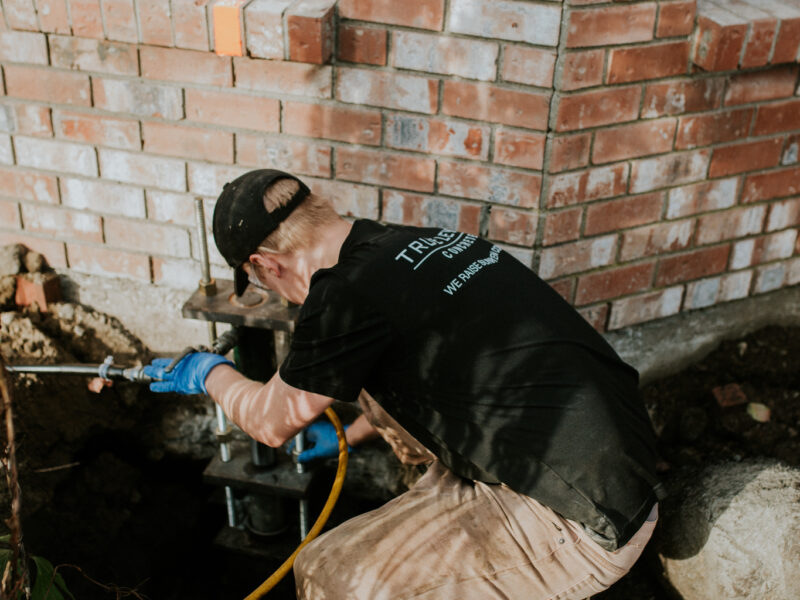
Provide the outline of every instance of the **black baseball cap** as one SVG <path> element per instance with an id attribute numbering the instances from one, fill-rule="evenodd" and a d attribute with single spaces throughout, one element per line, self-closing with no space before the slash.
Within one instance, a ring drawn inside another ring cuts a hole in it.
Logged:
<path id="1" fill-rule="evenodd" d="M 213 233 L 217 248 L 226 261 L 235 271 L 234 286 L 237 296 L 242 296 L 248 284 L 248 277 L 242 266 L 257 249 L 262 242 L 273 232 L 310 193 L 309 188 L 301 181 L 292 175 L 281 171 L 269 169 L 261 169 L 248 172 L 232 181 L 225 184 L 216 204 L 213 217 Z M 300 188 L 286 204 L 270 212 L 266 210 L 263 201 L 264 193 L 272 184 L 281 179 L 291 179 L 298 182 Z"/>

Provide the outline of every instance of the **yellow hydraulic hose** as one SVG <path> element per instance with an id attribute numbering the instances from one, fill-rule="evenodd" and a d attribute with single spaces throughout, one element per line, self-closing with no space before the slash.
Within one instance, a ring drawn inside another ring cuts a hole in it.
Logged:
<path id="1" fill-rule="evenodd" d="M 330 407 L 325 410 L 325 414 L 333 425 L 337 433 L 339 453 L 338 466 L 334 481 L 328 498 L 319 516 L 306 537 L 284 563 L 265 581 L 245 598 L 245 600 L 258 600 L 268 593 L 290 570 L 296 557 L 302 548 L 320 533 L 331 513 L 338 499 L 343 484 L 347 466 L 348 456 L 348 450 L 344 430 L 336 413 Z"/>

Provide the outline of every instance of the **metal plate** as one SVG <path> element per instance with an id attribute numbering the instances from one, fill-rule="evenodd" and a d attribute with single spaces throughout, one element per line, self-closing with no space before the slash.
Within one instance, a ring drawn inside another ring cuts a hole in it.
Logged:
<path id="1" fill-rule="evenodd" d="M 245 326 L 282 331 L 292 332 L 299 312 L 299 306 L 287 306 L 277 294 L 270 292 L 257 291 L 250 287 L 241 298 L 237 298 L 234 293 L 232 280 L 216 280 L 217 293 L 213 296 L 206 296 L 198 288 L 182 307 L 182 316 L 191 319 L 228 323 L 237 326 Z"/>

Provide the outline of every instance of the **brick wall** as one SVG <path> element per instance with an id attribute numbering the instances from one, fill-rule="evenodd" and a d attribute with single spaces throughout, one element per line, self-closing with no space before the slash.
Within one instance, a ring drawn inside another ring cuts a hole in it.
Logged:
<path id="1" fill-rule="evenodd" d="M 800 96 L 797 59 L 800 42 L 800 0 L 698 0 L 564 0 L 96 0 L 3 0 L 0 41 L 3 86 L 0 101 L 0 243 L 21 242 L 46 254 L 52 265 L 89 273 L 188 288 L 199 278 L 192 198 L 206 198 L 208 217 L 223 183 L 253 167 L 277 167 L 301 175 L 314 190 L 331 196 L 341 214 L 399 223 L 442 226 L 480 234 L 504 246 L 548 281 L 600 330 L 611 330 L 800 283 Z M 213 255 L 218 275 L 227 275 L 220 257 Z"/>

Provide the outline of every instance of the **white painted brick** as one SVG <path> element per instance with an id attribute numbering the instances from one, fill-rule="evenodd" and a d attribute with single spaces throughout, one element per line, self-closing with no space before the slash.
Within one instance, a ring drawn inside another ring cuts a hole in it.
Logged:
<path id="1" fill-rule="evenodd" d="M 0 131 L 10 133 L 16 132 L 16 116 L 14 108 L 12 106 L 4 105 L 0 105 Z"/>
<path id="2" fill-rule="evenodd" d="M 788 229 L 772 235 L 766 236 L 764 243 L 764 247 L 762 251 L 761 262 L 766 262 L 783 258 L 789 258 L 793 254 L 798 235 L 797 229 Z"/>
<path id="3" fill-rule="evenodd" d="M 786 285 L 795 285 L 800 283 L 800 256 L 787 262 Z"/>
<path id="4" fill-rule="evenodd" d="M 337 99 L 343 102 L 427 113 L 435 112 L 436 98 L 431 94 L 437 87 L 431 84 L 432 79 L 411 75 L 404 75 L 388 72 L 354 68 L 339 68 L 336 87 Z"/>
<path id="5" fill-rule="evenodd" d="M 7 62 L 48 65 L 48 56 L 46 39 L 44 34 L 39 33 L 15 31 L 7 30 L 9 31 L 0 31 L 0 61 Z"/>
<path id="6" fill-rule="evenodd" d="M 722 240 L 740 238 L 761 232 L 766 212 L 766 205 L 758 205 L 750 207 L 735 209 L 724 212 L 707 214 L 698 220 L 697 244 L 701 245 L 718 242 Z"/>
<path id="7" fill-rule="evenodd" d="M 778 263 L 758 268 L 756 274 L 756 280 L 754 290 L 755 293 L 765 293 L 776 290 L 782 287 L 786 276 L 786 263 Z"/>
<path id="8" fill-rule="evenodd" d="M 446 198 L 423 196 L 420 208 L 422 215 L 421 225 L 425 227 L 435 227 L 446 228 L 454 231 L 459 230 L 462 202 Z M 404 201 L 408 195 L 385 189 L 383 196 L 383 219 L 389 222 L 404 224 L 403 213 Z"/>
<path id="9" fill-rule="evenodd" d="M 748 296 L 753 274 L 752 270 L 746 270 L 735 273 L 727 274 L 721 277 L 721 282 L 720 291 L 718 299 L 721 302 L 729 301 L 744 298 Z"/>
<path id="10" fill-rule="evenodd" d="M 49 35 L 51 63 L 55 67 L 77 70 L 136 76 L 139 72 L 138 56 L 136 52 L 130 45 L 92 39 L 67 36 Z"/>
<path id="11" fill-rule="evenodd" d="M 181 89 L 170 87 L 150 84 L 135 80 L 124 80 L 93 78 L 93 91 L 95 106 L 104 110 L 122 113 L 129 113 L 140 116 L 158 117 L 170 120 L 177 120 L 183 118 L 183 98 Z"/>
<path id="12" fill-rule="evenodd" d="M 623 234 L 622 248 L 620 257 L 622 261 L 626 261 L 641 257 L 679 250 L 687 247 L 694 231 L 694 219 L 656 224 L 634 229 Z"/>
<path id="13" fill-rule="evenodd" d="M 147 214 L 149 219 L 165 223 L 170 223 L 190 226 L 195 225 L 195 206 L 193 197 L 187 194 L 182 194 L 152 190 L 146 192 L 147 204 Z"/>
<path id="14" fill-rule="evenodd" d="M 637 323 L 666 317 L 678 313 L 680 309 L 683 292 L 683 286 L 676 286 L 659 291 L 631 297 L 616 301 L 612 304 L 609 322 L 609 331 Z"/>
<path id="15" fill-rule="evenodd" d="M 631 174 L 630 193 L 639 193 L 704 179 L 706 174 L 710 158 L 710 150 L 671 154 L 649 159 L 634 161 Z"/>
<path id="16" fill-rule="evenodd" d="M 553 277 L 592 269 L 597 267 L 609 265 L 613 262 L 617 239 L 616 234 L 602 237 L 585 240 L 564 246 L 545 248 L 542 252 L 539 268 L 539 276 L 543 279 L 548 279 Z"/>
<path id="17" fill-rule="evenodd" d="M 532 249 L 521 248 L 500 243 L 497 243 L 497 245 L 524 265 L 530 268 L 532 264 L 534 252 Z"/>
<path id="18" fill-rule="evenodd" d="M 693 214 L 729 208 L 735 205 L 738 182 L 737 178 L 725 179 L 676 188 L 670 191 L 667 212 L 667 218 L 671 219 L 683 217 Z"/>
<path id="19" fill-rule="evenodd" d="M 502 0 L 451 0 L 448 27 L 449 31 L 484 37 L 526 42 L 532 44 L 550 46 L 557 46 L 561 21 L 561 4 L 536 4 L 529 2 Z"/>
<path id="20" fill-rule="evenodd" d="M 711 306 L 717 303 L 721 282 L 721 277 L 712 277 L 714 278 L 705 279 L 694 282 L 687 285 L 686 296 L 684 306 L 685 310 L 693 310 L 706 307 Z"/>
<path id="21" fill-rule="evenodd" d="M 14 165 L 14 153 L 10 135 L 0 134 L 0 164 L 10 165 Z"/>
<path id="22" fill-rule="evenodd" d="M 196 287 L 200 278 L 200 268 L 197 262 L 193 260 L 186 260 L 171 258 L 157 258 L 153 260 L 154 279 L 156 283 L 174 288 L 190 290 Z M 232 278 L 229 268 L 225 274 L 225 278 Z"/>
<path id="23" fill-rule="evenodd" d="M 215 198 L 219 196 L 225 183 L 227 183 L 250 170 L 249 168 L 237 167 L 229 167 L 198 163 L 188 163 L 188 173 L 189 189 L 192 193 Z"/>
<path id="24" fill-rule="evenodd" d="M 18 165 L 53 171 L 59 171 L 79 175 L 94 176 L 98 174 L 95 152 L 94 147 L 67 142 L 17 136 L 14 141 Z"/>
<path id="25" fill-rule="evenodd" d="M 105 149 L 99 149 L 99 155 L 101 176 L 106 179 L 148 187 L 152 187 L 174 191 L 186 191 L 185 163 L 180 160 L 161 157 L 155 157 L 134 153 Z"/>
<path id="26" fill-rule="evenodd" d="M 396 31 L 393 37 L 393 63 L 396 67 L 432 73 L 444 74 L 486 81 L 494 81 L 497 71 L 498 44 L 494 43 L 447 37 L 442 35 L 400 31 Z"/>
<path id="27" fill-rule="evenodd" d="M 256 57 L 283 60 L 285 51 L 283 20 L 284 11 L 292 4 L 294 0 L 256 0 L 248 4 L 245 10 L 246 44 L 250 55 Z"/>
<path id="28" fill-rule="evenodd" d="M 773 231 L 795 226 L 800 225 L 800 198 L 798 198 L 775 203 L 771 205 L 766 231 Z"/>
<path id="29" fill-rule="evenodd" d="M 755 244 L 755 240 L 751 238 L 743 241 L 736 242 L 733 246 L 731 261 L 731 269 L 742 269 L 752 265 L 753 255 Z"/>
<path id="30" fill-rule="evenodd" d="M 328 179 L 303 178 L 305 182 L 313 192 L 331 200 L 338 214 L 346 217 L 379 219 L 379 199 L 378 190 L 375 186 L 362 185 Z"/>
<path id="31" fill-rule="evenodd" d="M 75 209 L 83 209 L 101 213 L 145 218 L 144 196 L 143 189 L 101 181 L 62 177 L 61 186 L 62 204 Z"/>

